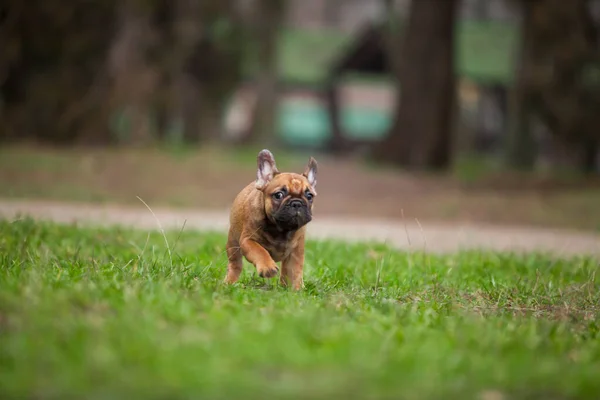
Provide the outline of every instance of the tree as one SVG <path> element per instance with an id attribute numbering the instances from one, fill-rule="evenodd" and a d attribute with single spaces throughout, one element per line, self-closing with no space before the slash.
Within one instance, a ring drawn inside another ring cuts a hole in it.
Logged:
<path id="1" fill-rule="evenodd" d="M 184 139 L 191 144 L 201 139 L 212 140 L 220 136 L 221 124 L 224 106 L 241 77 L 244 29 L 236 12 L 235 0 L 229 0 L 210 2 L 199 2 L 195 0 L 179 0 L 178 33 L 182 46 L 179 50 L 176 72 L 181 75 L 176 79 L 179 91 L 184 125 Z"/>
<path id="2" fill-rule="evenodd" d="M 115 4 L 112 0 L 68 3 L 57 0 L 32 0 L 26 4 L 17 0 L 7 0 L 0 3 L 0 70 L 0 97 L 2 102 L 1 137 L 8 140 L 27 138 L 62 144 L 77 142 L 105 143 L 110 141 L 106 104 L 108 93 L 106 86 L 105 62 L 113 30 L 108 28 L 115 19 Z"/>
<path id="3" fill-rule="evenodd" d="M 576 148 L 579 160 L 579 168 L 584 172 L 593 172 L 596 168 L 600 135 L 600 95 L 598 75 L 600 68 L 600 50 L 598 46 L 598 26 L 590 14 L 590 0 L 574 0 L 566 2 L 559 0 L 518 0 L 523 12 L 522 56 L 515 81 L 515 87 L 511 112 L 512 128 L 508 136 L 509 142 L 508 165 L 531 169 L 535 160 L 535 154 L 531 151 L 533 140 L 527 126 L 534 117 L 542 121 L 562 146 Z"/>
<path id="4" fill-rule="evenodd" d="M 155 72 L 148 63 L 147 54 L 152 44 L 151 15 L 152 8 L 146 3 L 136 0 L 124 0 L 118 4 L 117 32 L 113 37 L 108 57 L 107 68 L 111 83 L 110 109 L 113 113 L 120 114 L 127 120 L 129 129 L 126 135 L 120 138 L 122 142 L 133 144 L 142 144 L 151 141 L 152 135 L 150 124 L 151 104 L 149 100 L 153 93 L 156 86 L 156 76 Z"/>
<path id="5" fill-rule="evenodd" d="M 250 135 L 250 140 L 266 145 L 275 141 L 276 119 L 278 100 L 278 71 L 277 52 L 278 36 L 285 7 L 285 0 L 256 0 L 257 6 L 253 19 L 253 31 L 257 46 L 256 57 L 258 66 L 257 79 L 257 102 L 254 113 Z"/>
<path id="6" fill-rule="evenodd" d="M 532 119 L 533 97 L 531 85 L 532 63 L 534 56 L 534 45 L 533 2 L 524 1 L 521 5 L 520 41 L 513 83 L 510 91 L 509 108 L 509 125 L 506 134 L 506 156 L 508 167 L 520 170 L 530 170 L 534 167 L 537 154 L 532 131 Z"/>
<path id="7" fill-rule="evenodd" d="M 452 138 L 452 118 L 455 94 L 454 49 L 454 29 L 458 0 L 419 0 L 412 2 L 407 29 L 405 30 L 400 63 L 397 76 L 399 85 L 399 98 L 392 127 L 387 138 L 376 147 L 375 154 L 380 160 L 411 168 L 425 168 L 442 169 L 448 167 L 451 161 Z"/>
<path id="8" fill-rule="evenodd" d="M 152 117 L 157 117 L 160 137 L 164 138 L 169 122 L 184 120 L 185 139 L 194 143 L 202 137 L 215 137 L 219 132 L 223 104 L 240 79 L 243 44 L 243 33 L 233 12 L 236 1 L 160 0 L 94 0 L 66 4 L 60 0 L 31 0 L 27 5 L 17 0 L 7 0 L 0 3 L 0 62 L 1 138 L 9 140 L 33 138 L 49 142 L 69 144 L 76 142 L 106 143 L 115 139 L 110 130 L 110 120 L 119 115 L 129 126 L 129 134 L 117 138 L 137 143 L 152 140 Z"/>

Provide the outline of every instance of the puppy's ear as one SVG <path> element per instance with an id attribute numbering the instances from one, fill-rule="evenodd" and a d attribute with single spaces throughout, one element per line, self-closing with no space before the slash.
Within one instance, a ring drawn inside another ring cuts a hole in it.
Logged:
<path id="1" fill-rule="evenodd" d="M 275 160 L 273 155 L 268 149 L 264 149 L 258 154 L 257 161 L 258 168 L 257 173 L 256 188 L 261 190 L 271 181 L 274 176 L 279 173 L 276 166 Z"/>
<path id="2" fill-rule="evenodd" d="M 307 179 L 309 183 L 313 188 L 316 186 L 317 180 L 317 161 L 312 157 L 311 156 L 308 163 L 305 171 L 303 174 Z"/>

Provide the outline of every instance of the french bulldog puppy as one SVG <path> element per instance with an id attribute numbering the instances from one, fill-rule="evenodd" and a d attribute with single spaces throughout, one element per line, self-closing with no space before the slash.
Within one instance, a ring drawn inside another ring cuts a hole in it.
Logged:
<path id="1" fill-rule="evenodd" d="M 303 275 L 305 234 L 306 226 L 312 219 L 313 202 L 317 194 L 315 190 L 317 173 L 317 161 L 311 157 L 303 174 L 278 171 L 273 154 L 265 149 L 258 154 L 257 160 L 258 168 L 256 180 L 245 187 L 235 198 L 230 214 L 230 225 L 227 246 L 228 264 L 225 282 L 231 284 L 238 280 L 242 269 L 242 256 L 255 266 L 259 276 L 266 278 L 275 277 L 279 271 L 276 262 L 281 262 L 280 283 L 297 291 L 303 287 Z"/>

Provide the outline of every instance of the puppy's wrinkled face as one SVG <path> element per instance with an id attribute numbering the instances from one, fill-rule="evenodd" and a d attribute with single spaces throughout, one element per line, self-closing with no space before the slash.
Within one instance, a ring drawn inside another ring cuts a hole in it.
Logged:
<path id="1" fill-rule="evenodd" d="M 287 231 L 294 230 L 303 226 L 312 220 L 312 212 L 313 200 L 316 195 L 314 190 L 309 183 L 306 177 L 298 174 L 288 173 L 283 173 L 275 176 L 274 178 L 265 189 L 264 193 L 265 199 L 265 211 L 282 231 Z"/>
<path id="2" fill-rule="evenodd" d="M 311 157 L 304 174 L 288 173 L 281 173 L 277 170 L 272 154 L 265 149 L 259 155 L 258 162 L 257 188 L 263 192 L 266 216 L 282 231 L 293 231 L 309 223 L 312 219 L 312 213 L 313 201 L 317 194 L 315 188 L 316 184 L 317 162 Z"/>

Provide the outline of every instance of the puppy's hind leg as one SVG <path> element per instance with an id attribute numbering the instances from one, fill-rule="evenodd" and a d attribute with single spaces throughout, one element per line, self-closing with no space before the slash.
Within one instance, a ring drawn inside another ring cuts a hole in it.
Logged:
<path id="1" fill-rule="evenodd" d="M 237 282 L 242 271 L 243 266 L 242 253 L 240 246 L 238 241 L 231 237 L 231 233 L 228 238 L 227 247 L 228 264 L 227 271 L 227 275 L 225 279 L 225 283 L 230 284 Z"/>

